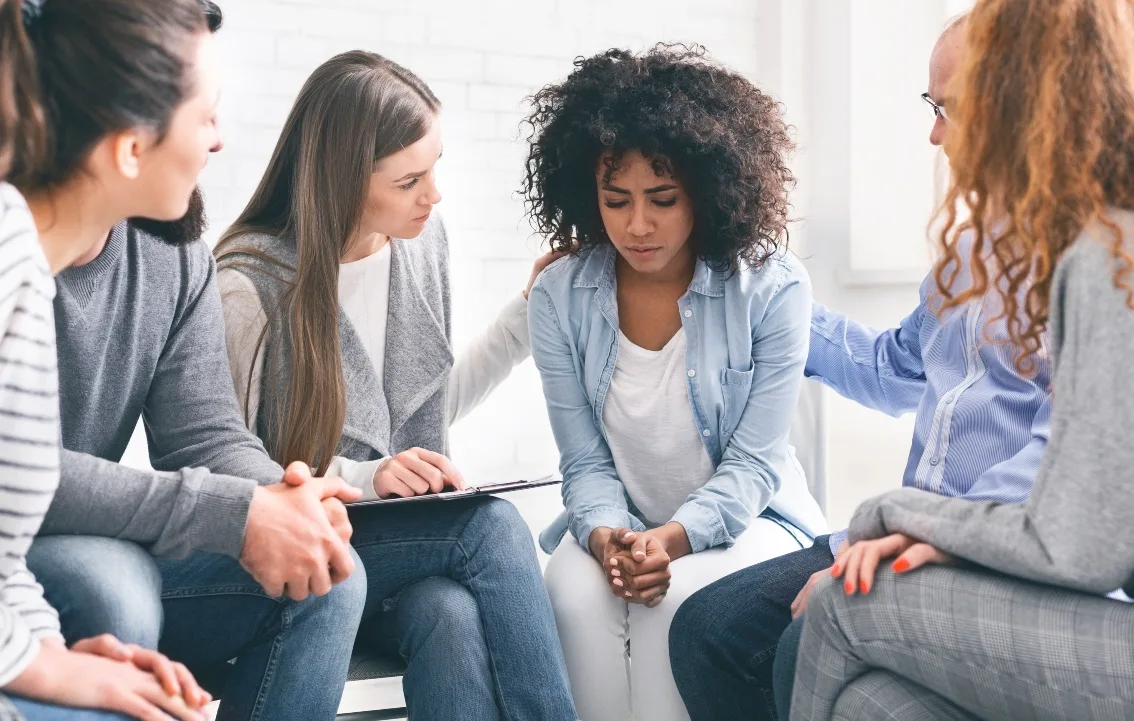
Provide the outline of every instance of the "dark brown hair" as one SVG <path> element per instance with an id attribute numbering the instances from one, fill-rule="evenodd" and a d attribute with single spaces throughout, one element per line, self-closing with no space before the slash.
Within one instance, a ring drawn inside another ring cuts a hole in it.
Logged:
<path id="1" fill-rule="evenodd" d="M 96 143 L 107 134 L 130 128 L 148 128 L 163 136 L 175 110 L 192 89 L 187 56 L 190 36 L 207 29 L 200 0 L 46 0 L 30 15 L 21 13 L 19 0 L 0 0 L 4 5 L 0 18 L 0 133 L 0 157 L 7 161 L 8 180 L 25 192 L 52 188 L 75 175 Z"/>
<path id="2" fill-rule="evenodd" d="M 956 108 L 950 108 L 952 128 L 946 138 L 953 180 L 942 209 L 946 224 L 939 240 L 945 251 L 933 271 L 947 310 L 991 291 L 1000 297 L 1009 340 L 1018 347 L 1017 370 L 1030 375 L 1048 322 L 1053 273 L 1059 259 L 1088 225 L 1097 221 L 1109 230 L 1116 269 L 1114 283 L 1128 292 L 1128 303 L 1134 308 L 1129 279 L 1134 260 L 1125 248 L 1121 230 L 1105 216 L 1107 206 L 1134 210 L 1134 9 L 1130 0 L 981 0 L 967 17 L 964 64 L 953 81 Z M 951 286 L 964 264 L 972 268 L 973 282 L 958 294 Z M 968 258 L 962 258 L 960 236 L 970 230 L 974 241 Z M 962 202 L 970 212 L 970 220 L 958 220 L 958 207 Z"/>
<path id="3" fill-rule="evenodd" d="M 276 419 L 277 438 L 266 439 L 276 461 L 285 464 L 301 459 L 322 474 L 332 459 L 342 433 L 346 403 L 339 334 L 338 271 L 347 244 L 361 219 L 369 181 L 377 162 L 425 137 L 440 107 L 439 101 L 420 78 L 394 62 L 371 52 L 353 51 L 336 56 L 317 68 L 305 83 L 287 119 L 267 169 L 248 205 L 219 241 L 215 253 L 221 267 L 240 267 L 239 253 L 251 254 L 278 266 L 277 260 L 241 246 L 239 236 L 255 232 L 295 241 L 298 261 L 281 310 L 290 335 L 291 377 L 285 380 L 264 376 L 261 384 L 287 383 L 282 417 Z M 246 390 L 245 417 L 250 420 L 251 414 Z M 257 342 L 256 358 L 264 341 L 264 333 Z"/>
<path id="4" fill-rule="evenodd" d="M 659 176 L 668 171 L 681 178 L 694 204 L 695 225 L 691 241 L 699 258 L 718 270 L 735 270 L 744 263 L 757 268 L 788 243 L 789 191 L 795 181 L 786 161 L 794 146 L 779 103 L 737 73 L 707 60 L 704 47 L 660 44 L 639 54 L 615 48 L 588 58 L 577 59 L 567 80 L 543 88 L 530 99 L 533 109 L 526 121 L 531 130 L 523 189 L 531 221 L 556 251 L 610 243 L 599 210 L 596 172 L 603 157 L 608 180 L 627 151 L 637 150 L 650 160 Z"/>

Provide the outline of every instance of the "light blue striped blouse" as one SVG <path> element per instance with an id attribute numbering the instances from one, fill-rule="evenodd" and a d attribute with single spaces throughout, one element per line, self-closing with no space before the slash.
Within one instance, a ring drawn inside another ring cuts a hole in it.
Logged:
<path id="1" fill-rule="evenodd" d="M 1045 351 L 1041 351 L 1034 379 L 1024 378 L 1014 369 L 1015 349 L 1008 343 L 1004 319 L 993 321 L 1002 305 L 993 294 L 937 316 L 936 284 L 931 273 L 921 285 L 919 306 L 895 328 L 882 331 L 867 327 L 817 304 L 813 306 L 809 356 L 804 371 L 845 397 L 895 417 L 917 411 L 913 440 L 902 481 L 903 485 L 965 499 L 1022 502 L 1029 495 L 1049 436 L 1051 363 Z M 831 536 L 832 552 L 845 539 L 845 530 Z M 967 269 L 957 277 L 954 288 L 962 288 L 969 278 Z"/>

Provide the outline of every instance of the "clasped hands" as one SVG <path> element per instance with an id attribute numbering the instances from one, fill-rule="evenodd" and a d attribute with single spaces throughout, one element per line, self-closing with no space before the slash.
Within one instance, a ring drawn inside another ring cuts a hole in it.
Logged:
<path id="1" fill-rule="evenodd" d="M 691 551 L 685 530 L 679 523 L 671 523 L 659 528 L 640 532 L 625 528 L 600 527 L 593 530 L 588 541 L 592 555 L 600 562 L 607 582 L 615 596 L 627 602 L 641 604 L 652 609 L 661 603 L 669 589 L 671 578 L 670 565 L 673 560 Z"/>

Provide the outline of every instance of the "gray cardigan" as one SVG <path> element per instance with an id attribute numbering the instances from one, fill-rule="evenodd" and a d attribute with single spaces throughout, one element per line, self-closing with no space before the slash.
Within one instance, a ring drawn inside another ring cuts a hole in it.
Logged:
<path id="1" fill-rule="evenodd" d="M 384 377 L 379 379 L 362 342 L 346 314 L 340 308 L 339 319 L 341 355 L 347 401 L 343 432 L 336 455 L 362 462 L 388 456 L 416 446 L 447 454 L 447 405 L 448 377 L 454 361 L 451 345 L 451 312 L 447 238 L 441 219 L 434 214 L 418 238 L 392 243 L 389 308 Z M 294 272 L 296 250 L 293 238 L 250 234 L 239 238 L 235 249 L 255 250 L 278 261 L 278 266 L 244 251 L 224 255 L 218 266 L 236 268 L 253 282 L 269 319 L 263 352 L 265 363 L 256 424 L 257 432 L 274 458 L 279 458 L 275 438 L 292 370 L 288 339 L 285 296 Z"/>
<path id="2" fill-rule="evenodd" d="M 1121 587 L 1134 594 L 1134 446 L 1129 438 L 1134 424 L 1134 374 L 1130 364 L 1134 349 L 1134 311 L 1128 305 L 1128 292 L 1114 285 L 1116 262 L 1110 249 L 1110 232 L 1098 225 L 1085 230 L 1059 262 L 1053 281 L 1050 318 L 1054 367 L 1053 414 L 1050 440 L 1030 498 L 1023 505 L 965 501 L 907 488 L 891 492 L 861 504 L 850 525 L 850 541 L 880 537 L 890 533 L 905 533 L 960 558 L 1025 579 L 1096 593 L 1106 593 Z M 1121 228 L 1127 253 L 1134 249 L 1134 213 L 1114 210 L 1110 217 Z"/>

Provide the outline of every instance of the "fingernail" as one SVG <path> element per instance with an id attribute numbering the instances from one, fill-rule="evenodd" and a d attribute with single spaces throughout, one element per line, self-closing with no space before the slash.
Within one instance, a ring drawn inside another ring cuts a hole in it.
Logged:
<path id="1" fill-rule="evenodd" d="M 644 559 L 646 555 L 643 551 L 639 551 L 635 553 L 636 557 L 643 559 Z"/>
<path id="2" fill-rule="evenodd" d="M 624 595 L 627 597 L 632 597 L 633 594 L 629 591 L 626 591 Z"/>
<path id="3" fill-rule="evenodd" d="M 614 577 L 618 577 L 621 575 L 619 570 L 615 569 L 611 571 L 611 575 Z"/>
<path id="4" fill-rule="evenodd" d="M 610 561 L 611 566 L 618 566 L 618 560 L 619 559 L 615 558 Z"/>
<path id="5" fill-rule="evenodd" d="M 860 588 L 861 592 L 865 595 L 869 593 L 869 586 L 868 582 L 864 580 L 860 582 Z"/>
<path id="6" fill-rule="evenodd" d="M 621 587 L 624 585 L 622 580 L 617 578 L 613 580 L 613 584 L 616 586 Z"/>
<path id="7" fill-rule="evenodd" d="M 845 593 L 848 595 L 853 595 L 855 591 L 854 586 L 851 582 L 847 581 L 844 585 Z"/>
<path id="8" fill-rule="evenodd" d="M 892 568 L 894 572 L 898 573 L 902 573 L 908 571 L 910 567 L 910 562 L 904 558 L 900 558 L 892 564 Z"/>
<path id="9" fill-rule="evenodd" d="M 831 571 L 831 575 L 837 577 L 840 573 L 840 566 L 836 564 L 832 566 Z"/>

